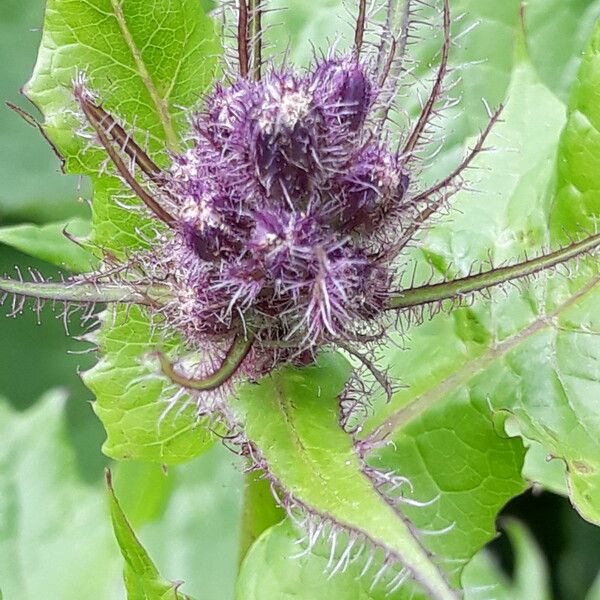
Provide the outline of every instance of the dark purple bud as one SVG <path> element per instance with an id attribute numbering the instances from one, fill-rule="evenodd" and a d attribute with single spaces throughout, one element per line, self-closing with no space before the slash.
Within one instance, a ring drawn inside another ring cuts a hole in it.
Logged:
<path id="1" fill-rule="evenodd" d="M 269 196 L 281 200 L 305 197 L 311 186 L 310 173 L 313 166 L 311 158 L 311 134 L 305 125 L 299 123 L 294 126 L 293 130 L 274 133 L 258 132 L 256 141 L 255 150 L 257 172 L 261 183 Z"/>
<path id="2" fill-rule="evenodd" d="M 375 229 L 389 210 L 400 205 L 409 186 L 409 176 L 402 171 L 395 156 L 378 147 L 370 147 L 357 160 L 346 177 L 342 181 L 341 188 L 337 193 L 340 205 L 338 226 L 341 230 L 349 232 L 354 230 L 358 230 L 368 233 Z"/>
<path id="3" fill-rule="evenodd" d="M 372 87 L 361 65 L 349 60 L 342 61 L 331 61 L 318 68 L 314 76 L 315 96 L 325 115 L 336 118 L 340 123 L 346 126 L 352 131 L 358 131 L 364 123 L 372 103 Z"/>
<path id="4" fill-rule="evenodd" d="M 226 333 L 238 318 L 246 319 L 262 340 L 280 339 L 291 346 L 293 357 L 310 357 L 320 342 L 343 338 L 383 311 L 390 274 L 387 267 L 374 262 L 369 232 L 378 227 L 389 211 L 405 202 L 409 179 L 383 140 L 372 141 L 363 128 L 374 101 L 374 86 L 364 68 L 352 57 L 321 61 L 308 76 L 277 68 L 266 70 L 261 80 L 240 79 L 229 87 L 219 86 L 205 100 L 204 110 L 193 118 L 193 146 L 182 155 L 174 156 L 168 184 L 179 235 L 168 251 L 171 255 L 165 266 L 181 287 L 178 299 L 170 308 L 175 322 L 203 343 L 202 335 Z M 283 349 L 277 360 L 292 356 Z"/>

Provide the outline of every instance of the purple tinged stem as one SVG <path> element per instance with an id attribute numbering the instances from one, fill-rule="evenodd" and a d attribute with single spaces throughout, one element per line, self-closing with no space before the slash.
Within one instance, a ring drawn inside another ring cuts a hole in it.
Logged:
<path id="1" fill-rule="evenodd" d="M 87 99 L 84 94 L 77 94 L 77 98 L 86 118 L 95 130 L 99 141 L 106 151 L 117 170 L 131 189 L 158 218 L 172 228 L 175 227 L 175 220 L 142 186 L 128 169 L 123 160 L 112 145 L 107 134 L 107 129 L 110 125 L 98 119 L 97 106 Z"/>
<path id="2" fill-rule="evenodd" d="M 158 355 L 163 373 L 172 381 L 177 384 L 188 389 L 199 391 L 209 391 L 217 389 L 229 381 L 235 374 L 238 370 L 251 349 L 254 342 L 254 337 L 250 335 L 244 336 L 237 333 L 220 367 L 212 374 L 204 378 L 196 379 L 187 377 L 179 373 L 175 370 L 174 366 L 164 354 L 160 353 Z"/>

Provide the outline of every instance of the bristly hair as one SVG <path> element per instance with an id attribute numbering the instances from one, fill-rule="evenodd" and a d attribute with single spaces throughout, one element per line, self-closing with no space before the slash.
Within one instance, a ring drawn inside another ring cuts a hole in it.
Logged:
<path id="1" fill-rule="evenodd" d="M 394 315 L 407 320 L 423 318 L 425 308 L 433 314 L 448 300 L 453 307 L 500 284 L 531 277 L 595 251 L 600 247 L 600 232 L 532 259 L 441 282 L 406 283 L 404 251 L 464 186 L 466 172 L 486 146 L 489 135 L 501 117 L 502 106 L 489 113 L 489 122 L 459 165 L 442 180 L 422 190 L 419 184 L 424 146 L 436 132 L 441 111 L 454 105 L 450 73 L 451 23 L 449 0 L 440 0 L 441 45 L 438 64 L 415 121 L 399 127 L 392 119 L 402 111 L 401 89 L 414 83 L 408 48 L 417 35 L 418 11 L 428 4 L 422 0 L 357 1 L 353 47 L 347 52 L 330 51 L 303 70 L 267 57 L 267 0 L 226 0 L 218 10 L 225 42 L 222 76 L 190 116 L 186 150 L 164 149 L 169 163 L 165 169 L 136 140 L 126 124 L 105 109 L 92 81 L 82 71 L 74 78 L 73 93 L 86 137 L 106 152 L 106 165 L 141 202 L 124 208 L 143 211 L 152 227 L 145 246 L 122 261 L 100 248 L 103 260 L 97 272 L 53 282 L 30 270 L 31 279 L 0 277 L 0 304 L 10 298 L 10 314 L 18 314 L 30 298 L 38 314 L 45 301 L 60 304 L 65 324 L 74 307 L 83 307 L 83 321 L 92 322 L 97 304 L 140 305 L 166 341 L 176 335 L 183 343 L 170 353 L 153 352 L 172 393 L 156 427 L 181 403 L 178 413 L 194 401 L 197 415 L 265 477 L 288 515 L 306 531 L 306 553 L 324 536 L 331 549 L 327 571 L 334 576 L 369 548 L 361 575 L 371 574 L 371 588 L 381 582 L 391 594 L 411 576 L 428 588 L 415 571 L 420 556 L 403 556 L 370 538 L 367 531 L 336 522 L 332 516 L 304 504 L 278 481 L 259 451 L 232 416 L 227 402 L 240 379 L 257 379 L 283 363 L 309 364 L 323 348 L 341 349 L 359 364 L 340 399 L 340 425 L 351 435 L 368 412 L 377 385 L 389 400 L 398 385 L 377 368 L 377 350 L 387 343 Z M 437 499 L 414 499 L 410 482 L 398 474 L 368 467 L 365 456 L 385 441 L 402 415 L 394 414 L 364 441 L 354 440 L 361 471 L 381 500 L 392 508 L 421 546 L 418 534 L 401 513 L 402 505 L 426 506 Z M 431 561 L 443 592 L 431 597 L 458 598 L 435 561 Z M 343 551 L 335 553 L 338 540 L 344 540 Z"/>
<path id="2" fill-rule="evenodd" d="M 529 276 L 595 250 L 600 243 L 598 234 L 535 259 L 455 280 L 415 287 L 403 287 L 403 251 L 464 185 L 465 172 L 485 147 L 490 132 L 501 116 L 502 106 L 490 114 L 489 123 L 460 165 L 441 181 L 420 190 L 418 173 L 422 150 L 442 109 L 449 107 L 451 30 L 450 0 L 441 0 L 441 45 L 438 65 L 416 121 L 399 131 L 389 116 L 402 107 L 398 92 L 411 76 L 407 49 L 416 34 L 417 11 L 424 5 L 419 1 L 372 3 L 358 0 L 353 48 L 317 57 L 304 72 L 266 57 L 265 29 L 266 1 L 240 0 L 220 7 L 224 35 L 231 32 L 235 54 L 225 56 L 224 75 L 189 119 L 188 149 L 169 153 L 170 165 L 163 170 L 127 131 L 127 127 L 103 107 L 98 94 L 82 72 L 74 79 L 73 92 L 89 135 L 105 151 L 117 177 L 143 202 L 141 207 L 155 223 L 156 233 L 147 250 L 135 252 L 125 276 L 111 260 L 98 273 L 70 280 L 63 290 L 36 277 L 28 284 L 20 280 L 0 279 L 0 290 L 15 295 L 13 312 L 18 312 L 25 297 L 95 306 L 97 302 L 143 304 L 150 315 L 160 315 L 161 327 L 180 333 L 187 349 L 221 358 L 196 375 L 160 356 L 161 371 L 173 382 L 199 396 L 229 384 L 238 376 L 257 378 L 284 362 L 309 363 L 323 347 L 339 348 L 351 354 L 389 398 L 395 388 L 376 367 L 375 351 L 385 340 L 391 311 L 412 313 L 424 306 L 437 306 L 446 299 L 457 300 L 507 281 Z"/>

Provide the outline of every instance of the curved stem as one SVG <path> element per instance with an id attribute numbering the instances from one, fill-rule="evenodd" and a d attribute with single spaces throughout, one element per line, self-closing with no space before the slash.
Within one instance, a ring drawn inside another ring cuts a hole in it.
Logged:
<path id="1" fill-rule="evenodd" d="M 509 266 L 495 269 L 451 281 L 409 289 L 392 293 L 389 303 L 388 310 L 399 310 L 441 301 L 448 299 L 457 298 L 511 281 L 536 274 L 579 257 L 598 248 L 600 244 L 600 234 L 596 234 L 583 240 L 572 244 L 555 252 Z"/>
<path id="2" fill-rule="evenodd" d="M 175 370 L 174 366 L 164 354 L 160 353 L 158 354 L 162 370 L 165 375 L 175 383 L 186 388 L 199 391 L 210 391 L 219 388 L 232 378 L 239 368 L 249 352 L 255 339 L 250 335 L 246 337 L 237 333 L 221 365 L 213 374 L 201 379 L 197 379 L 189 378 L 179 373 Z"/>

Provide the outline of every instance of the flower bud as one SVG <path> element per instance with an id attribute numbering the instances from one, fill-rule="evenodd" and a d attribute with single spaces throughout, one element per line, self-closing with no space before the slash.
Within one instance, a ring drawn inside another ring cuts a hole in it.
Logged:
<path id="1" fill-rule="evenodd" d="M 336 120 L 353 132 L 358 131 L 363 125 L 372 103 L 372 87 L 361 65 L 349 60 L 342 61 L 330 61 L 320 67 L 314 75 L 315 96 L 324 114 Z"/>
<path id="2" fill-rule="evenodd" d="M 367 149 L 355 163 L 348 174 L 343 180 L 338 194 L 340 199 L 339 224 L 340 229 L 347 232 L 358 230 L 368 233 L 376 228 L 391 206 L 399 207 L 409 186 L 409 176 L 403 172 L 395 156 L 380 148 L 373 147 Z"/>

